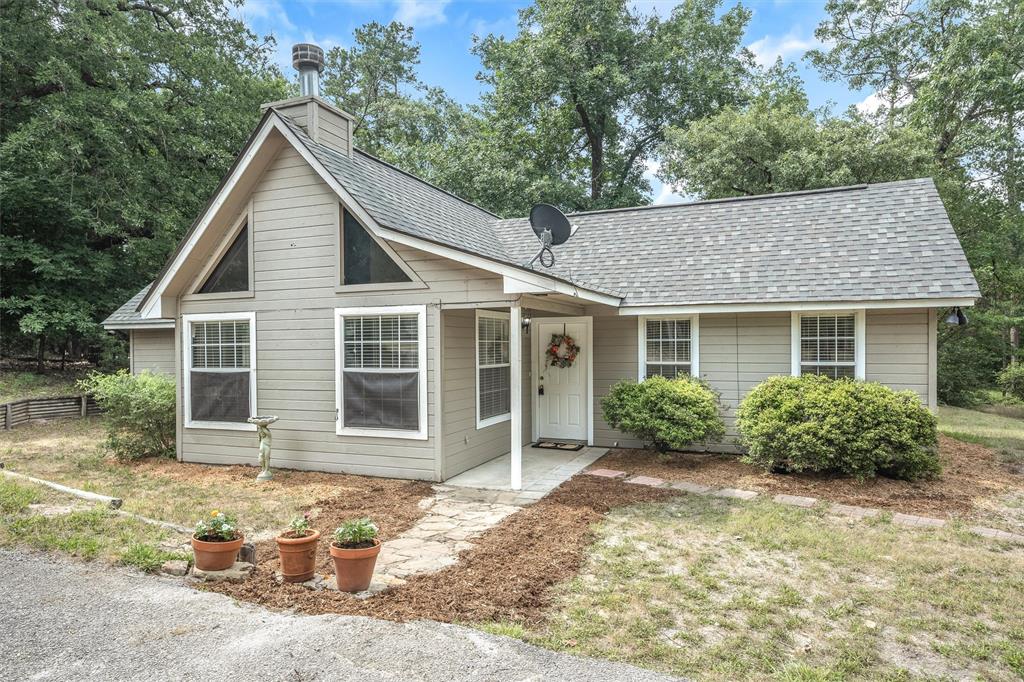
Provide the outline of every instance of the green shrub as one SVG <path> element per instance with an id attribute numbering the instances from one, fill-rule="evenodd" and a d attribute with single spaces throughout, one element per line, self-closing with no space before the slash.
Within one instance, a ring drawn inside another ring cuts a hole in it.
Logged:
<path id="1" fill-rule="evenodd" d="M 724 433 L 724 424 L 719 412 L 719 404 L 716 394 L 701 380 L 683 376 L 672 379 L 655 376 L 638 383 L 626 381 L 615 384 L 601 401 L 604 419 L 610 426 L 634 437 L 662 452 L 672 449 L 682 449 L 692 444 L 720 440 Z"/>
<path id="2" fill-rule="evenodd" d="M 766 469 L 799 472 L 830 472 L 853 476 L 861 480 L 879 475 L 912 480 L 936 476 L 940 470 L 937 451 L 937 424 L 934 416 L 912 391 L 897 392 L 881 384 L 807 375 L 800 377 L 772 377 L 759 385 L 740 403 L 736 422 L 748 451 L 742 460 Z"/>
<path id="3" fill-rule="evenodd" d="M 175 384 L 169 377 L 146 372 L 133 376 L 125 369 L 112 374 L 93 373 L 78 383 L 81 389 L 93 394 L 102 409 L 108 437 L 107 445 L 117 458 L 124 461 L 150 456 L 173 456 L 175 448 Z"/>
<path id="4" fill-rule="evenodd" d="M 1017 362 L 1006 367 L 997 375 L 997 382 L 1000 388 L 1007 394 L 1019 400 L 1024 401 L 1024 362 Z"/>

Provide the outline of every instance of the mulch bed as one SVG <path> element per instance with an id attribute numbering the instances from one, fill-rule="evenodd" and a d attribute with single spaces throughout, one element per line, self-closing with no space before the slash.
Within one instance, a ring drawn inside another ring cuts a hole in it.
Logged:
<path id="1" fill-rule="evenodd" d="M 368 616 L 398 621 L 424 619 L 447 622 L 474 622 L 492 620 L 539 621 L 552 598 L 550 587 L 577 574 L 583 562 L 585 549 L 594 539 L 592 528 L 611 508 L 666 499 L 681 493 L 670 489 L 657 489 L 583 475 L 574 477 L 540 501 L 515 513 L 473 541 L 475 547 L 462 553 L 458 563 L 433 574 L 413 576 L 406 584 L 363 600 L 335 591 L 311 591 L 295 585 L 278 585 L 274 578 L 277 558 L 261 561 L 252 578 L 241 584 L 209 587 L 236 598 L 274 608 L 293 609 L 312 614 L 333 613 Z M 320 573 L 329 575 L 334 569 L 320 562 Z M 384 520 L 391 511 L 379 510 L 374 517 Z M 321 541 L 321 554 L 326 553 L 326 541 Z"/>
<path id="2" fill-rule="evenodd" d="M 606 468 L 675 481 L 690 481 L 707 485 L 732 487 L 766 492 L 816 497 L 833 502 L 941 517 L 967 516 L 979 509 L 977 501 L 996 496 L 1011 488 L 1024 488 L 1024 476 L 1013 474 L 999 463 L 995 452 L 986 447 L 940 436 L 940 455 L 944 471 L 937 480 L 910 482 L 880 477 L 860 483 L 852 479 L 834 476 L 805 474 L 771 474 L 739 461 L 736 456 L 701 453 L 674 453 L 660 457 L 650 451 L 630 449 L 612 450 L 592 465 L 593 468 Z"/>

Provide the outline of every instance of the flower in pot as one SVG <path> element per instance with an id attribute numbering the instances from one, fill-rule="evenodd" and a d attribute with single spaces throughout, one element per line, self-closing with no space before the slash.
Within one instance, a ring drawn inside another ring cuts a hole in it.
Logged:
<path id="1" fill-rule="evenodd" d="M 314 576 L 317 549 L 320 532 L 311 528 L 308 514 L 296 517 L 291 520 L 288 530 L 276 537 L 279 553 L 282 578 L 287 582 L 305 582 Z"/>
<path id="2" fill-rule="evenodd" d="M 366 590 L 370 585 L 377 556 L 380 550 L 380 542 L 377 538 L 378 527 L 368 517 L 344 522 L 341 526 L 336 529 L 329 549 L 334 562 L 338 589 L 345 592 L 358 592 Z"/>
<path id="3" fill-rule="evenodd" d="M 197 523 L 191 542 L 193 547 L 195 567 L 200 570 L 211 571 L 224 570 L 232 567 L 244 540 L 244 536 L 237 528 L 236 518 L 232 515 L 214 509 L 208 516 Z"/>

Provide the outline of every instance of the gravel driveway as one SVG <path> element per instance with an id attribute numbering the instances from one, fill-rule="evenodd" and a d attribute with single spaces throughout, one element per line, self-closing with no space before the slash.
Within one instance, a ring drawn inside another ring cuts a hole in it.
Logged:
<path id="1" fill-rule="evenodd" d="M 295 682 L 314 680 L 627 680 L 636 681 L 669 679 L 632 667 L 546 651 L 512 639 L 488 635 L 468 628 L 425 621 L 403 624 L 351 616 L 305 616 L 271 612 L 252 605 L 237 603 L 222 595 L 195 591 L 175 579 L 155 577 L 98 563 L 87 564 L 29 552 L 0 549 L 0 677 L 6 680 L 291 680 Z"/>

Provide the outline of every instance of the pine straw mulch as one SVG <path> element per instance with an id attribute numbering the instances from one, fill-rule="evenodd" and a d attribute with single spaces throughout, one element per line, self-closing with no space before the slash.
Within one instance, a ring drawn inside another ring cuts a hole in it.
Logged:
<path id="1" fill-rule="evenodd" d="M 880 477 L 860 483 L 855 480 L 836 476 L 805 474 L 772 474 L 739 461 L 738 456 L 703 453 L 674 453 L 660 457 L 649 451 L 633 449 L 612 450 L 593 464 L 591 468 L 606 468 L 675 481 L 687 481 L 710 485 L 814 497 L 833 502 L 941 517 L 969 516 L 981 510 L 979 502 L 996 496 L 1012 488 L 1024 489 L 1024 476 L 1013 474 L 1000 464 L 994 450 L 940 435 L 940 456 L 944 470 L 938 479 L 925 481 L 911 482 Z"/>
<path id="2" fill-rule="evenodd" d="M 670 489 L 658 489 L 578 474 L 538 502 L 510 516 L 473 541 L 474 547 L 461 553 L 458 563 L 432 574 L 413 576 L 404 584 L 363 600 L 333 590 L 311 591 L 296 585 L 278 584 L 275 579 L 276 554 L 261 548 L 264 557 L 249 580 L 240 584 L 224 584 L 208 587 L 237 599 L 253 602 L 272 608 L 292 609 L 311 614 L 333 613 L 368 616 L 398 621 L 424 619 L 446 622 L 473 622 L 499 620 L 535 622 L 543 618 L 545 608 L 551 603 L 550 587 L 577 574 L 584 560 L 584 551 L 594 538 L 592 527 L 611 509 L 638 503 L 660 501 L 681 493 Z M 333 575 L 333 566 L 322 561 L 327 552 L 327 540 L 321 539 L 318 572 Z"/>

